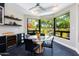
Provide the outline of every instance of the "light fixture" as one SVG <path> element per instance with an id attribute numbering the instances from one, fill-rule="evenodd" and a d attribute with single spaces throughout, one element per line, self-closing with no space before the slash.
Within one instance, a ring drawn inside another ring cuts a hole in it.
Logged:
<path id="1" fill-rule="evenodd" d="M 36 11 L 32 11 L 30 12 L 34 15 L 38 15 L 38 12 Z"/>

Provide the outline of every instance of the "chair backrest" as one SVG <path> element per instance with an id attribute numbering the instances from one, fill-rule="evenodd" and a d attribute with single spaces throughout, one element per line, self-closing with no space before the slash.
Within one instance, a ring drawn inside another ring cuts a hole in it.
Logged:
<path id="1" fill-rule="evenodd" d="M 21 45 L 21 34 L 17 34 L 16 38 L 17 40 L 17 46 Z"/>
<path id="2" fill-rule="evenodd" d="M 33 41 L 30 39 L 24 39 L 25 46 L 25 50 L 32 51 L 33 49 Z"/>
<path id="3" fill-rule="evenodd" d="M 53 38 L 49 39 L 51 40 L 43 41 L 44 47 L 46 47 L 53 48 L 53 44 L 54 36 Z"/>
<path id="4" fill-rule="evenodd" d="M 17 41 L 17 46 L 21 45 L 22 41 L 24 42 L 25 37 L 25 33 L 20 33 L 19 35 L 18 33 L 16 37 Z"/>
<path id="5" fill-rule="evenodd" d="M 21 33 L 21 35 L 22 39 L 25 39 L 25 33 Z"/>
<path id="6" fill-rule="evenodd" d="M 21 34 L 17 34 L 17 39 L 20 40 L 21 38 Z"/>
<path id="7" fill-rule="evenodd" d="M 26 39 L 31 35 L 27 34 L 26 37 Z"/>
<path id="8" fill-rule="evenodd" d="M 51 41 L 51 47 L 53 47 L 53 44 L 54 36 Z"/>
<path id="9" fill-rule="evenodd" d="M 21 34 L 17 34 L 17 38 L 20 39 L 25 39 L 25 33 L 19 33 Z"/>

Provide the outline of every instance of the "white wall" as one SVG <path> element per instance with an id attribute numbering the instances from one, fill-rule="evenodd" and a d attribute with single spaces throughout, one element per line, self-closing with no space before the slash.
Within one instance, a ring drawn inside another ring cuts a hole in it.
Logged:
<path id="1" fill-rule="evenodd" d="M 77 30 L 77 35 L 76 46 L 77 50 L 76 50 L 79 55 L 79 4 L 77 4 L 76 9 L 76 14 L 77 24 L 77 28 L 76 32 Z"/>
<path id="2" fill-rule="evenodd" d="M 23 21 L 16 21 L 17 23 L 22 25 L 21 27 L 15 26 L 0 26 L 0 35 L 2 35 L 2 33 L 6 32 L 10 32 L 19 33 L 23 32 L 23 30 L 24 26 L 23 28 L 24 24 L 23 22 L 24 20 L 24 15 L 23 11 L 25 10 L 21 10 L 23 9 L 19 6 L 13 3 L 5 3 L 5 15 L 11 16 L 12 15 L 17 18 L 23 19 L 21 20 Z M 5 19 L 6 24 L 8 21 L 13 21 L 14 22 L 16 20 L 10 20 L 6 18 Z"/>

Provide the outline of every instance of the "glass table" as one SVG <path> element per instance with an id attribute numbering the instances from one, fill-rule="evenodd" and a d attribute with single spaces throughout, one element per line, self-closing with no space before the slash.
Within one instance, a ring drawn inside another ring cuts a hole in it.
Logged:
<path id="1" fill-rule="evenodd" d="M 40 39 L 37 38 L 37 36 L 29 36 L 28 39 L 32 39 L 33 43 L 34 41 L 35 43 L 40 45 L 40 47 L 41 48 L 37 49 L 36 53 L 42 53 L 44 49 L 43 48 L 43 41 L 45 41 L 52 40 L 53 36 L 40 36 Z"/>

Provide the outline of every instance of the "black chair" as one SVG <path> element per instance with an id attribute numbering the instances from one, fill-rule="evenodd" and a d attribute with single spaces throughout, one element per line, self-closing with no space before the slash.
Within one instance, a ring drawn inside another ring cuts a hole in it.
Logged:
<path id="1" fill-rule="evenodd" d="M 0 53 L 5 52 L 6 52 L 6 36 L 0 36 Z"/>
<path id="2" fill-rule="evenodd" d="M 34 43 L 31 39 L 24 39 L 25 46 L 25 50 L 29 51 L 30 53 L 31 51 L 31 55 L 33 54 L 37 54 L 36 53 L 35 51 L 40 47 L 39 45 Z"/>
<path id="3" fill-rule="evenodd" d="M 28 34 L 27 33 L 25 38 L 27 39 L 27 38 L 31 36 Z"/>
<path id="4" fill-rule="evenodd" d="M 53 53 L 53 42 L 54 38 L 53 36 L 52 40 L 43 41 L 43 47 L 50 48 L 51 48 L 51 56 Z M 44 50 L 45 50 L 45 49 L 44 48 Z"/>
<path id="5" fill-rule="evenodd" d="M 25 38 L 25 33 L 21 33 L 16 35 L 17 42 L 17 46 L 19 46 L 23 44 L 22 40 L 23 42 Z"/>

